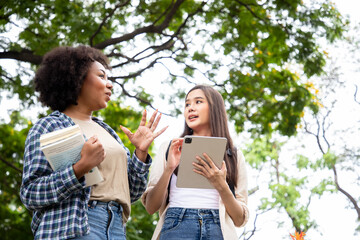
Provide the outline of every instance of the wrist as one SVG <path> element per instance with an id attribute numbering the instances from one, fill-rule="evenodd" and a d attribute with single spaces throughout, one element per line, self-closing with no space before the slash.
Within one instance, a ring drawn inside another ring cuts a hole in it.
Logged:
<path id="1" fill-rule="evenodd" d="M 221 180 L 220 184 L 219 184 L 217 189 L 220 195 L 226 194 L 230 194 L 228 193 L 232 194 L 232 193 L 228 184 L 226 181 L 226 180 L 222 181 Z"/>
<path id="2" fill-rule="evenodd" d="M 77 179 L 79 179 L 85 175 L 86 171 L 84 168 L 84 167 L 80 161 L 79 161 L 72 165 L 74 173 Z"/>
<path id="3" fill-rule="evenodd" d="M 135 150 L 135 154 L 138 159 L 143 162 L 146 162 L 147 157 L 148 153 L 147 151 L 143 151 L 138 149 L 137 147 Z"/>

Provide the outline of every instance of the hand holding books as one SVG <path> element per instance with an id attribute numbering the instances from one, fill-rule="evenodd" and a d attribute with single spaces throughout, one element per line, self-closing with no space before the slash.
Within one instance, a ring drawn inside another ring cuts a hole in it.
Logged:
<path id="1" fill-rule="evenodd" d="M 103 179 L 100 172 L 96 166 L 100 164 L 105 159 L 105 152 L 103 147 L 96 136 L 91 137 L 86 143 L 84 139 L 79 126 L 73 126 L 41 135 L 40 140 L 40 146 L 49 163 L 54 171 L 60 170 L 64 168 L 69 164 L 73 164 L 74 173 L 78 179 L 85 175 L 86 186 L 90 186 L 103 181 Z"/>
<path id="2" fill-rule="evenodd" d="M 88 139 L 88 140 L 83 146 L 82 150 L 81 151 L 81 157 L 79 161 L 75 164 L 73 166 L 75 174 L 78 179 L 85 175 L 85 174 L 89 172 L 95 167 L 101 163 L 105 158 L 106 153 L 105 153 L 104 149 L 97 136 L 93 136 Z"/>

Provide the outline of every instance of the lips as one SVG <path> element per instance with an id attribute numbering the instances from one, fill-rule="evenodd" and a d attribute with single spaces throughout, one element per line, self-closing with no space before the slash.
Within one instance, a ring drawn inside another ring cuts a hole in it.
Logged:
<path id="1" fill-rule="evenodd" d="M 193 120 L 197 119 L 199 117 L 196 115 L 189 115 L 188 118 L 190 121 Z"/>
<path id="2" fill-rule="evenodd" d="M 106 92 L 108 93 L 105 93 L 108 97 L 110 101 L 111 93 L 112 92 Z"/>

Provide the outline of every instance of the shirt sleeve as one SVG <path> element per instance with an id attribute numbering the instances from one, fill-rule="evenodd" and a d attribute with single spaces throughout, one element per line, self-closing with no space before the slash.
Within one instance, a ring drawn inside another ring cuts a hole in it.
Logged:
<path id="1" fill-rule="evenodd" d="M 148 175 L 150 166 L 151 166 L 152 160 L 151 156 L 148 153 L 147 158 L 145 163 L 138 159 L 134 153 L 132 158 L 128 157 L 128 176 L 130 192 L 130 196 L 131 202 L 134 202 L 139 199 L 145 190 L 146 188 Z"/>
<path id="2" fill-rule="evenodd" d="M 70 164 L 63 169 L 55 172 L 52 170 L 40 148 L 40 138 L 41 132 L 45 127 L 35 125 L 33 129 L 29 133 L 25 142 L 24 161 L 22 184 L 20 190 L 20 196 L 23 203 L 29 210 L 38 210 L 51 205 L 60 203 L 63 200 L 67 198 L 76 191 L 83 190 L 85 183 L 84 177 L 79 181 L 76 177 L 71 164 Z"/>
<path id="3" fill-rule="evenodd" d="M 247 222 L 249 218 L 249 210 L 247 205 L 248 199 L 248 180 L 246 166 L 245 159 L 243 154 L 241 150 L 237 150 L 237 160 L 238 172 L 237 187 L 235 188 L 235 192 L 236 198 L 240 203 L 243 209 L 245 215 L 244 217 L 244 221 L 241 227 L 245 225 Z"/>

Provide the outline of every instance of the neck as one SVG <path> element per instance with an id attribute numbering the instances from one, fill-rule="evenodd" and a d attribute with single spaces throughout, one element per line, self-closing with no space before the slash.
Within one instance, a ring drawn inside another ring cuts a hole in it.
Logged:
<path id="1" fill-rule="evenodd" d="M 92 113 L 92 111 L 87 110 L 80 107 L 78 106 L 80 105 L 71 105 L 62 112 L 71 118 L 73 118 L 85 121 L 91 121 Z"/>
<path id="2" fill-rule="evenodd" d="M 211 133 L 210 129 L 206 129 L 198 131 L 193 131 L 193 135 L 196 136 L 210 136 L 210 137 L 212 136 Z"/>

